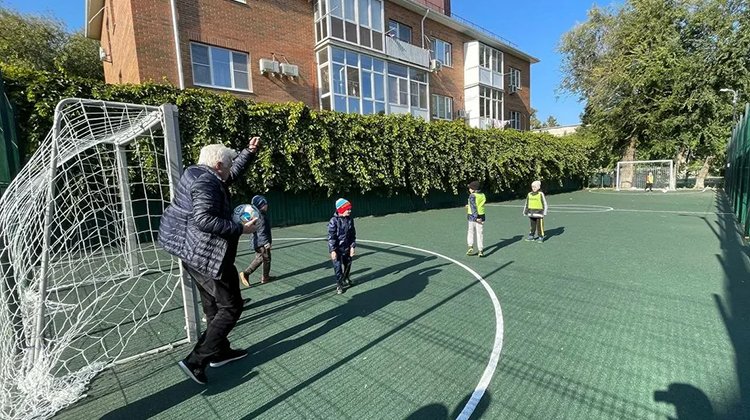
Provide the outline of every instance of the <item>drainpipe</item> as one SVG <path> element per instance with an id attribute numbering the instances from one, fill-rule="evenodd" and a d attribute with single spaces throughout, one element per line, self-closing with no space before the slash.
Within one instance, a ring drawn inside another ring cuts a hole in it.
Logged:
<path id="1" fill-rule="evenodd" d="M 172 18 L 173 32 L 175 47 L 177 66 L 179 87 L 181 90 L 185 89 L 182 65 L 180 42 L 179 34 L 178 30 L 177 21 L 176 0 L 170 0 Z"/>
<path id="2" fill-rule="evenodd" d="M 429 13 L 430 9 L 428 6 L 426 9 L 426 12 L 421 21 L 421 31 L 422 47 L 424 50 L 424 45 L 425 35 L 426 37 L 424 30 L 424 22 L 427 17 Z"/>

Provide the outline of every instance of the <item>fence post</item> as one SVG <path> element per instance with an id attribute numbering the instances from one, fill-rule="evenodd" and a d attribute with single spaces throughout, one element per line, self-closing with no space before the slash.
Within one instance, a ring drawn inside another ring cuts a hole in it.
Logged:
<path id="1" fill-rule="evenodd" d="M 10 182 L 20 170 L 20 164 L 18 144 L 16 134 L 14 112 L 11 104 L 6 94 L 2 75 L 0 72 L 0 197 Z"/>

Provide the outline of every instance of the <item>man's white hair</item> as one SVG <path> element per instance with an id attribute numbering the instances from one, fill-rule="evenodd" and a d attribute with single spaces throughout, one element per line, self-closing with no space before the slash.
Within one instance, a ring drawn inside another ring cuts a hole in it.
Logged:
<path id="1" fill-rule="evenodd" d="M 537 187 L 541 187 L 541 181 L 537 180 L 533 181 L 531 185 L 532 185 L 532 187 L 536 186 Z"/>
<path id="2" fill-rule="evenodd" d="M 206 165 L 212 167 L 216 166 L 217 162 L 222 162 L 224 164 L 231 164 L 232 160 L 236 157 L 237 152 L 221 144 L 212 144 L 203 147 L 200 152 L 200 155 L 198 160 L 198 164 Z"/>

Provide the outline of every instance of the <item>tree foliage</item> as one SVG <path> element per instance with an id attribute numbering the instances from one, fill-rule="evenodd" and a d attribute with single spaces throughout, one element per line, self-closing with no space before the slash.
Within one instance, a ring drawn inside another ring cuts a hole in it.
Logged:
<path id="1" fill-rule="evenodd" d="M 688 156 L 705 160 L 711 158 L 721 166 L 732 117 L 732 96 L 720 92 L 721 87 L 745 91 L 750 87 L 750 12 L 747 0 L 630 0 L 621 7 L 613 9 L 593 7 L 589 12 L 587 21 L 575 27 L 563 36 L 560 46 L 565 76 L 561 87 L 585 100 L 587 104 L 583 119 L 601 138 L 601 148 L 616 160 L 635 148 L 638 159 L 675 158 L 678 162 Z"/>
<path id="2" fill-rule="evenodd" d="M 71 34 L 66 31 L 65 26 L 60 20 L 51 17 L 22 14 L 4 7 L 0 1 L 0 63 L 41 71 L 60 72 L 70 76 L 103 80 L 103 68 L 98 56 L 98 42 L 84 37 L 80 32 Z"/>
<path id="3" fill-rule="evenodd" d="M 461 121 L 428 122 L 408 115 L 362 115 L 311 110 L 301 103 L 271 104 L 249 102 L 228 94 L 218 95 L 202 89 L 180 90 L 169 85 L 152 84 L 132 85 L 107 85 L 96 81 L 6 66 L 2 68 L 9 96 L 19 112 L 17 119 L 25 122 L 19 128 L 23 152 L 28 157 L 51 129 L 56 103 L 66 97 L 81 97 L 152 105 L 177 104 L 185 165 L 195 162 L 203 145 L 220 142 L 239 149 L 250 135 L 262 135 L 265 143 L 250 177 L 237 187 L 241 191 L 264 191 L 268 190 L 322 192 L 330 195 L 340 192 L 391 194 L 411 193 L 424 197 L 432 191 L 460 192 L 471 179 L 482 180 L 488 192 L 526 190 L 529 180 L 540 179 L 551 189 L 568 179 L 580 179 L 589 174 L 591 142 L 584 139 L 558 138 L 547 134 L 494 129 L 482 130 L 468 127 Z"/>

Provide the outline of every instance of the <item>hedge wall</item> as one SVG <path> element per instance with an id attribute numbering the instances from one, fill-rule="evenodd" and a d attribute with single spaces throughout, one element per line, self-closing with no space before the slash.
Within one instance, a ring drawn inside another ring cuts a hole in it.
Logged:
<path id="1" fill-rule="evenodd" d="M 541 179 L 549 190 L 562 185 L 565 180 L 582 179 L 589 173 L 589 155 L 594 145 L 577 138 L 559 138 L 546 134 L 493 129 L 485 130 L 470 128 L 460 121 L 431 123 L 406 115 L 360 115 L 313 111 L 301 103 L 267 104 L 239 99 L 229 94 L 217 94 L 201 89 L 180 90 L 166 84 L 106 85 L 96 81 L 70 78 L 54 74 L 34 72 L 5 66 L 3 72 L 9 97 L 16 104 L 22 155 L 29 157 L 51 129 L 55 104 L 64 97 L 78 97 L 153 105 L 169 102 L 178 105 L 184 159 L 186 165 L 193 163 L 203 145 L 220 142 L 240 149 L 251 135 L 263 136 L 263 148 L 257 161 L 244 182 L 236 187 L 240 196 L 251 196 L 253 192 L 268 190 L 331 196 L 343 194 L 375 194 L 381 196 L 412 194 L 423 198 L 436 191 L 454 194 L 463 193 L 466 182 L 477 178 L 484 183 L 486 192 L 504 195 L 516 190 L 526 192 L 531 180 Z"/>

